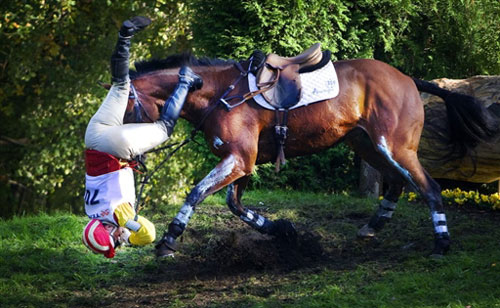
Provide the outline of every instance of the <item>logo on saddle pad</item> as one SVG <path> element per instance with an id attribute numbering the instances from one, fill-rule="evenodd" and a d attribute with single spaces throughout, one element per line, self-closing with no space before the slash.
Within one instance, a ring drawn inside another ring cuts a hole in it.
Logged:
<path id="1" fill-rule="evenodd" d="M 339 87 L 337 75 L 333 64 L 330 60 L 326 65 L 314 71 L 300 74 L 302 89 L 302 94 L 299 103 L 289 108 L 294 109 L 300 107 L 309 105 L 309 104 L 333 98 L 339 94 Z M 266 109 L 275 110 L 276 108 L 269 104 L 262 95 L 259 94 L 253 98 L 259 105 Z M 256 77 L 250 72 L 248 76 L 249 87 L 250 91 L 254 91 L 258 90 L 256 83 Z"/>

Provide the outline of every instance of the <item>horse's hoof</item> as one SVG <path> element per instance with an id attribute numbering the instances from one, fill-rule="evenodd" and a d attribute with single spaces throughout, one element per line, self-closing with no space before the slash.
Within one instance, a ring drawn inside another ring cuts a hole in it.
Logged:
<path id="1" fill-rule="evenodd" d="M 156 256 L 158 259 L 173 258 L 175 257 L 175 251 L 174 251 L 163 245 L 161 247 L 157 248 L 156 249 Z"/>
<path id="2" fill-rule="evenodd" d="M 280 220 L 274 221 L 273 235 L 281 239 L 283 239 L 289 242 L 294 242 L 296 241 L 298 236 L 297 231 L 294 224 L 288 221 L 283 219 L 278 219 Z"/>
<path id="3" fill-rule="evenodd" d="M 357 236 L 360 238 L 371 238 L 375 237 L 375 230 L 372 228 L 367 225 L 369 224 L 366 224 L 358 231 Z"/>
<path id="4" fill-rule="evenodd" d="M 449 251 L 450 245 L 450 239 L 448 238 L 436 238 L 435 241 L 435 245 L 433 250 L 430 256 L 435 259 L 440 257 L 441 258 Z"/>
<path id="5" fill-rule="evenodd" d="M 155 247 L 156 249 L 156 254 L 157 258 L 169 258 L 174 257 L 174 254 L 176 250 L 175 248 L 176 246 L 175 240 L 174 238 L 167 235 L 161 239 Z"/>

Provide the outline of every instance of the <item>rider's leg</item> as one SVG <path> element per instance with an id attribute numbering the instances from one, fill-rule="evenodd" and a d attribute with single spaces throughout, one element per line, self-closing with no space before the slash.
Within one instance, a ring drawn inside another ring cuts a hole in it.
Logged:
<path id="1" fill-rule="evenodd" d="M 133 123 L 117 126 L 101 125 L 100 138 L 106 142 L 101 142 L 101 146 L 97 150 L 105 152 L 124 159 L 131 159 L 159 145 L 167 140 L 171 134 L 178 118 L 183 105 L 190 89 L 195 89 L 199 88 L 202 82 L 200 77 L 194 73 L 187 67 L 183 67 L 180 72 L 179 81 L 176 88 L 163 107 L 159 120 L 153 123 Z"/>
<path id="2" fill-rule="evenodd" d="M 201 77 L 195 74 L 189 67 L 185 66 L 180 69 L 179 74 L 179 82 L 176 87 L 174 91 L 167 101 L 166 101 L 161 114 L 159 122 L 163 125 L 169 136 L 170 136 L 172 132 L 189 91 L 194 90 L 201 88 L 203 83 Z"/>
<path id="3" fill-rule="evenodd" d="M 120 30 L 117 43 L 114 51 L 111 57 L 111 71 L 113 84 L 106 98 L 101 105 L 90 121 L 85 136 L 85 143 L 87 148 L 95 149 L 100 151 L 107 152 L 102 146 L 107 141 L 100 138 L 101 132 L 105 127 L 114 126 L 118 126 L 123 124 L 123 118 L 127 105 L 129 93 L 129 55 L 130 41 L 134 34 L 149 25 L 151 21 L 147 18 L 143 17 L 135 17 L 124 22 Z"/>
<path id="4" fill-rule="evenodd" d="M 118 40 L 111 58 L 111 64 L 112 84 L 123 84 L 129 82 L 129 57 L 130 41 L 134 34 L 140 31 L 146 27 L 151 23 L 151 19 L 141 16 L 136 16 L 124 22 L 119 32 Z"/>

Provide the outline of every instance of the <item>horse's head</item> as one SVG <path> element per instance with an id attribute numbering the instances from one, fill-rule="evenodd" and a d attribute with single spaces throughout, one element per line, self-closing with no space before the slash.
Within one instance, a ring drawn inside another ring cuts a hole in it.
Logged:
<path id="1" fill-rule="evenodd" d="M 136 63 L 136 67 L 137 71 L 131 71 L 131 84 L 130 95 L 126 112 L 124 119 L 124 123 L 141 122 L 152 122 L 157 120 L 166 101 L 175 88 L 178 82 L 178 72 L 183 65 L 189 65 L 192 70 L 203 78 L 204 83 L 201 89 L 191 92 L 188 96 L 180 116 L 192 122 L 202 116 L 203 112 L 217 95 L 221 95 L 229 83 L 231 78 L 234 78 L 234 74 L 225 74 L 229 70 L 234 70 L 236 75 L 238 71 L 232 67 L 234 62 L 230 61 L 206 59 L 198 59 L 190 55 L 179 55 L 171 56 L 163 60 L 155 60 Z"/>

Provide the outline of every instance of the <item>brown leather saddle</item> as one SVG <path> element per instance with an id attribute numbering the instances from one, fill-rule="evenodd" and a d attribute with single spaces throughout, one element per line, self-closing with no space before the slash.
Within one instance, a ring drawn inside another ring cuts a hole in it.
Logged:
<path id="1" fill-rule="evenodd" d="M 262 90 L 267 89 L 262 95 L 270 105 L 278 109 L 288 109 L 300 101 L 301 94 L 300 71 L 305 68 L 314 66 L 322 62 L 323 56 L 320 44 L 316 43 L 302 53 L 294 57 L 282 57 L 273 53 L 267 55 L 264 62 L 256 72 L 257 87 Z"/>
<path id="2" fill-rule="evenodd" d="M 282 57 L 276 54 L 270 54 L 266 56 L 260 51 L 254 51 L 251 58 L 253 60 L 250 71 L 256 76 L 256 81 L 259 92 L 269 104 L 275 108 L 276 117 L 275 132 L 275 137 L 278 145 L 275 167 L 276 172 L 278 172 L 281 164 L 285 164 L 284 146 L 288 133 L 287 120 L 288 110 L 299 102 L 301 97 L 301 90 L 300 73 L 310 72 L 322 67 L 330 61 L 331 53 L 328 49 L 322 53 L 320 44 L 316 43 L 302 53 L 294 57 Z"/>

